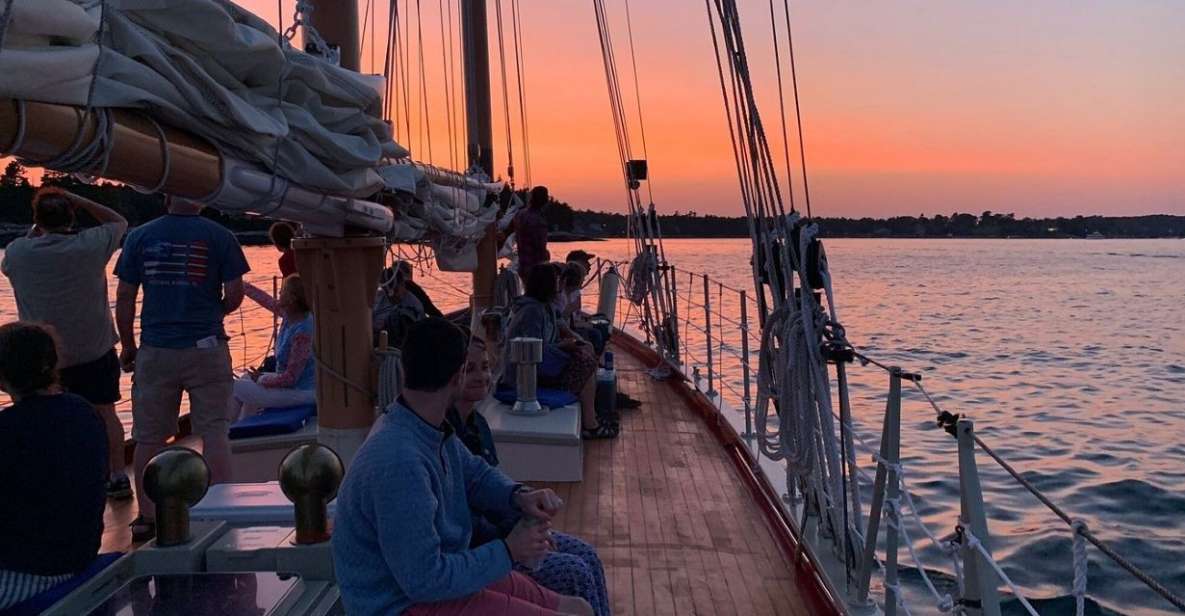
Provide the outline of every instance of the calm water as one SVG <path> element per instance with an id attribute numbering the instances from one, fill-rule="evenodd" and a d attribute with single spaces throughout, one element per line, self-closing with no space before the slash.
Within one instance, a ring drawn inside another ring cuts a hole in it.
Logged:
<path id="1" fill-rule="evenodd" d="M 1185 343 L 1185 240 L 830 240 L 826 242 L 841 318 L 853 343 L 880 360 L 924 373 L 926 386 L 947 409 L 974 417 L 978 433 L 1036 484 L 1115 547 L 1180 594 L 1185 592 Z M 1072 613 L 1070 535 L 1066 527 L 981 454 L 980 458 L 994 551 L 1030 598 L 1047 599 L 1036 606 L 1043 613 Z M 907 391 L 903 421 L 903 455 L 908 483 L 926 524 L 940 535 L 953 531 L 959 503 L 954 439 L 933 428 L 933 413 L 917 395 Z M 702 304 L 703 280 L 687 281 L 688 272 L 703 273 L 734 288 L 751 289 L 748 240 L 671 240 L 666 243 L 668 259 L 680 269 L 679 294 Z M 1090 596 L 1107 608 L 1130 614 L 1176 613 L 1090 547 Z M 254 364 L 267 350 L 272 327 L 271 315 L 251 305 L 226 320 L 236 365 Z M 855 366 L 851 374 L 854 411 L 867 441 L 876 443 L 888 377 L 877 369 Z M 465 306 L 468 274 L 437 275 L 422 269 L 418 279 L 443 308 Z M 577 247 L 617 261 L 628 260 L 629 244 L 619 240 L 552 246 L 556 258 Z M 251 247 L 252 280 L 268 289 L 275 271 L 274 251 Z M 734 355 L 723 354 L 724 396 L 737 403 L 742 386 Z M 739 318 L 736 294 L 712 285 L 711 300 L 731 319 Z M 925 542 L 915 543 L 929 571 L 950 571 L 945 560 Z M 721 330 L 728 348 L 739 347 L 739 333 L 734 325 L 713 321 L 714 341 Z M 0 280 L 0 321 L 15 318 L 10 287 Z M 691 327 L 691 364 L 704 365 L 704 341 Z M 692 308 L 691 322 L 703 327 L 702 309 Z M 933 612 L 919 595 L 914 613 Z M 916 571 L 904 570 L 905 583 L 917 581 Z M 902 566 L 914 566 L 903 550 Z"/>

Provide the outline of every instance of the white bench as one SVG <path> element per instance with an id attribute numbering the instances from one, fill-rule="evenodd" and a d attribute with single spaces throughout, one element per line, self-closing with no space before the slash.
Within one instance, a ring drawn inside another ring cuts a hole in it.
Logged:
<path id="1" fill-rule="evenodd" d="M 542 416 L 515 415 L 509 412 L 511 407 L 491 398 L 478 407 L 489 423 L 495 442 L 501 470 L 517 481 L 580 482 L 583 476 L 583 452 L 580 431 L 580 408 L 578 403 L 551 410 Z"/>
<path id="2" fill-rule="evenodd" d="M 284 457 L 292 450 L 301 445 L 316 443 L 318 435 L 318 425 L 315 417 L 299 430 L 286 434 L 236 439 L 230 441 L 231 457 L 231 476 L 233 481 L 246 483 L 274 481 L 278 480 L 278 468 Z"/>

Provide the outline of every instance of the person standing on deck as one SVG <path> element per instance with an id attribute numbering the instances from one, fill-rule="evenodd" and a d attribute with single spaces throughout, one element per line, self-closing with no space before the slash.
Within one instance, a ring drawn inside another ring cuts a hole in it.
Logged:
<path id="1" fill-rule="evenodd" d="M 141 515 L 132 524 L 133 539 L 142 540 L 155 535 L 153 503 L 142 492 L 143 472 L 148 461 L 165 446 L 166 440 L 176 432 L 182 392 L 188 393 L 193 432 L 202 438 L 205 457 L 210 466 L 212 483 L 227 482 L 230 462 L 227 405 L 233 390 L 232 364 L 223 323 L 224 315 L 238 309 L 244 297 L 243 275 L 251 269 L 234 234 L 201 215 L 202 204 L 170 196 L 167 215 L 141 226 L 129 234 L 115 271 L 119 279 L 116 316 L 122 347 L 120 358 L 124 371 L 133 371 L 133 438 L 136 442 L 134 470 Z M 138 348 L 134 331 L 137 298 L 142 286 L 144 295 L 140 326 L 143 348 Z"/>
<path id="2" fill-rule="evenodd" d="M 286 278 L 291 275 L 297 273 L 297 269 L 295 257 L 291 244 L 296 234 L 296 230 L 291 223 L 281 221 L 271 225 L 269 229 L 269 238 L 272 243 L 281 254 L 278 260 L 278 266 L 282 278 Z"/>
<path id="3" fill-rule="evenodd" d="M 33 199 L 34 225 L 26 236 L 15 240 L 8 245 L 0 269 L 11 281 L 20 320 L 50 324 L 60 336 L 59 372 L 62 386 L 93 404 L 106 426 L 108 458 L 107 494 L 112 498 L 131 498 L 131 488 L 125 467 L 123 426 L 115 412 L 115 403 L 121 399 L 119 362 L 114 348 L 117 338 L 108 301 L 106 267 L 128 227 L 127 220 L 112 209 L 55 187 L 41 189 Z M 87 212 L 100 225 L 75 232 L 76 210 Z"/>
<path id="4" fill-rule="evenodd" d="M 339 493 L 332 545 L 334 565 L 345 609 L 353 616 L 485 616 L 542 616 L 558 614 L 593 616 L 590 606 L 580 598 L 558 595 L 512 569 L 513 564 L 540 560 L 550 548 L 549 521 L 558 510 L 559 498 L 550 490 L 528 490 L 469 452 L 451 432 L 445 412 L 458 395 L 464 376 L 467 340 L 461 329 L 445 320 L 431 317 L 412 326 L 403 348 L 406 376 L 403 394 L 378 423 L 348 469 Z M 472 510 L 506 515 L 517 513 L 533 519 L 533 523 L 519 523 L 506 538 L 471 549 Z"/>
<path id="5" fill-rule="evenodd" d="M 548 190 L 545 186 L 537 186 L 530 191 L 528 206 L 516 216 L 513 225 L 517 247 L 519 274 L 525 285 L 531 269 L 536 265 L 547 262 L 551 259 L 547 246 L 548 242 L 548 224 L 544 215 L 545 208 L 550 198 Z"/>

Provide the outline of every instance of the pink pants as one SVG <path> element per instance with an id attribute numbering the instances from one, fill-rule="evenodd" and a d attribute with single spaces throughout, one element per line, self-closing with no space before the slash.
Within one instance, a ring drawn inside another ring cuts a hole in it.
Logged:
<path id="1" fill-rule="evenodd" d="M 530 578 L 517 572 L 512 573 L 476 594 L 455 600 L 415 605 L 403 612 L 404 616 L 551 616 L 557 614 L 559 595 L 539 585 Z"/>

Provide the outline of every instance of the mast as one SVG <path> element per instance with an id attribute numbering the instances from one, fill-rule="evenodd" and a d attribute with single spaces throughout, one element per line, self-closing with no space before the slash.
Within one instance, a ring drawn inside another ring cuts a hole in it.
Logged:
<path id="1" fill-rule="evenodd" d="M 494 178 L 493 167 L 493 146 L 488 41 L 487 0 L 461 0 L 461 5 L 466 111 L 468 122 L 467 148 L 469 167 L 480 167 L 490 178 Z M 478 267 L 473 274 L 472 306 L 475 319 L 480 316 L 479 312 L 493 304 L 497 257 L 496 226 L 491 226 L 477 245 Z"/>
<path id="2" fill-rule="evenodd" d="M 347 467 L 365 439 L 375 418 L 373 378 L 372 311 L 386 244 L 384 237 L 364 235 L 344 238 L 304 238 L 293 241 L 299 273 L 311 295 L 315 327 L 315 350 L 317 361 L 316 389 L 318 412 L 318 441 L 334 450 Z M 358 10 L 355 0 L 319 0 L 310 20 L 329 45 L 339 48 L 342 68 L 359 70 Z"/>
<path id="3" fill-rule="evenodd" d="M 356 0 L 316 0 L 316 5 L 309 18 L 312 25 L 331 47 L 336 47 L 340 53 L 340 66 L 356 72 L 360 70 L 360 45 L 358 7 Z"/>

